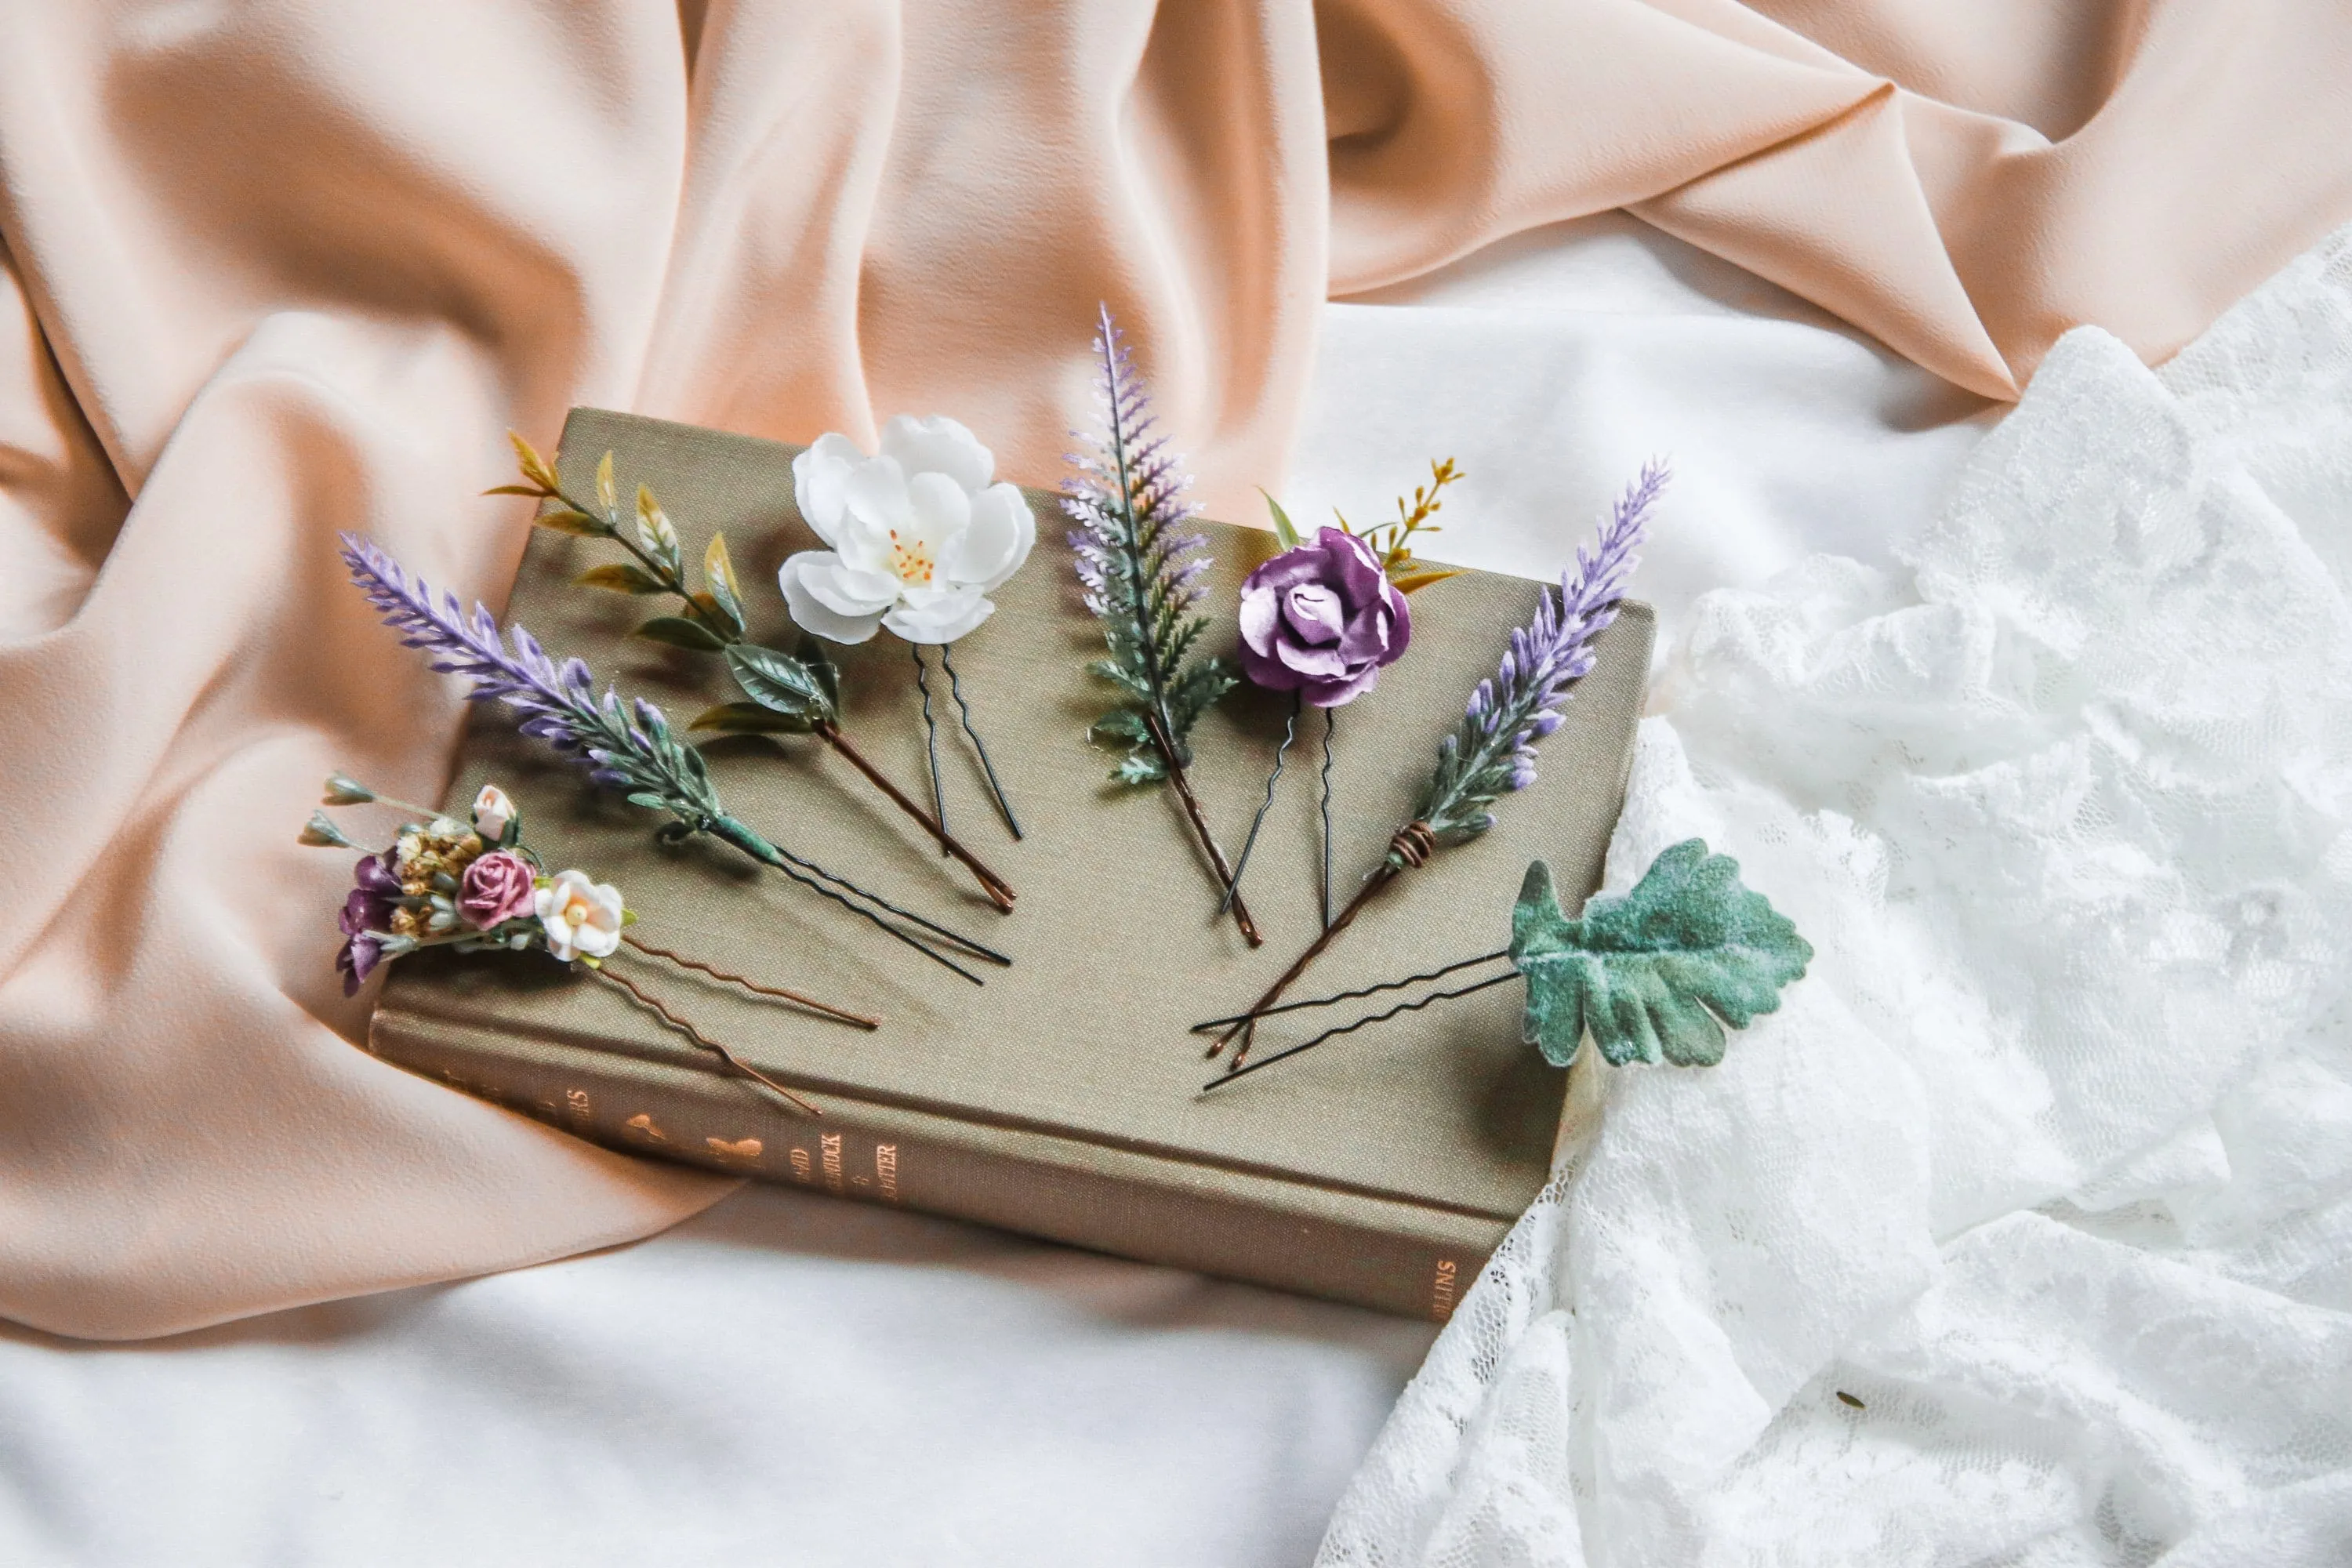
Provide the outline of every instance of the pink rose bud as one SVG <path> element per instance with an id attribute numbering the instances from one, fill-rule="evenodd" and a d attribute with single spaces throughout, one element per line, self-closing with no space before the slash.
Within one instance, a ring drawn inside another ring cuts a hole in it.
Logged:
<path id="1" fill-rule="evenodd" d="M 487 931 L 508 921 L 534 913 L 535 878 L 530 866 L 519 856 L 506 851 L 492 851 L 478 858 L 467 867 L 460 887 L 458 912 L 468 924 Z"/>

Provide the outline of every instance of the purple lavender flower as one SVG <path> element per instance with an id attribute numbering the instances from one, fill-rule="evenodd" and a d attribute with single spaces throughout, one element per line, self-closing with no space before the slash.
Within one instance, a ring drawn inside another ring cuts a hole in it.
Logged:
<path id="1" fill-rule="evenodd" d="M 1415 816 L 1441 843 L 1457 843 L 1484 832 L 1494 820 L 1486 809 L 1500 794 L 1524 789 L 1538 779 L 1536 742 L 1558 730 L 1570 687 L 1593 668 L 1592 639 L 1614 620 L 1648 525 L 1649 512 L 1671 476 L 1664 465 L 1653 461 L 1618 500 L 1591 551 L 1579 548 L 1576 567 L 1564 574 L 1558 592 L 1544 591 L 1530 623 L 1514 630 L 1495 678 L 1481 680 L 1468 700 L 1461 726 L 1441 742 L 1439 763 Z"/>
<path id="2" fill-rule="evenodd" d="M 653 704 L 638 699 L 626 709 L 614 689 L 595 697 L 591 668 L 576 657 L 558 666 L 525 628 L 516 625 L 503 639 L 496 617 L 478 602 L 469 620 L 452 594 L 443 593 L 437 603 L 427 583 L 409 576 L 387 553 L 363 537 L 344 533 L 342 555 L 353 579 L 389 626 L 402 632 L 404 646 L 428 650 L 434 670 L 469 678 L 469 700 L 502 700 L 520 716 L 520 731 L 539 738 L 586 767 L 595 783 L 625 791 L 635 804 L 667 810 L 699 828 L 722 816 L 699 753 L 672 739 L 666 717 Z"/>
<path id="3" fill-rule="evenodd" d="M 1119 689 L 1124 700 L 1092 727 L 1093 739 L 1128 752 L 1113 778 L 1134 785 L 1171 778 L 1191 761 L 1187 739 L 1193 723 L 1237 682 L 1222 658 L 1189 660 L 1187 657 L 1207 621 L 1195 612 L 1206 591 L 1199 581 L 1210 563 L 1204 536 L 1185 527 L 1196 514 L 1181 498 L 1189 481 L 1165 436 L 1155 430 L 1148 392 L 1107 306 L 1101 309 L 1094 350 L 1101 368 L 1097 394 L 1105 423 L 1096 452 L 1068 455 L 1078 473 L 1065 482 L 1063 508 L 1077 526 L 1066 534 L 1087 607 L 1101 620 L 1109 657 L 1092 668 Z"/>

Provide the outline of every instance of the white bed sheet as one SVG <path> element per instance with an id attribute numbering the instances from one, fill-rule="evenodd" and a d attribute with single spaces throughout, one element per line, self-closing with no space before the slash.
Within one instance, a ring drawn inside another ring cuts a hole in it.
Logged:
<path id="1" fill-rule="evenodd" d="M 0 1328 L 0 1563 L 196 1564 L 797 1563 L 1244 1565 L 1307 1563 L 1338 1493 L 1430 1341 L 1427 1327 L 940 1222 L 770 1189 L 746 1189 L 697 1221 L 633 1247 L 484 1279 L 301 1310 L 147 1345 L 82 1345 Z M 1757 583 L 1817 549 L 1879 561 L 1916 529 L 1990 415 L 1782 292 L 1628 220 L 1604 217 L 1520 237 L 1405 290 L 1334 304 L 1285 502 L 1303 523 L 1334 505 L 1370 521 L 1433 456 L 1454 455 L 1466 472 L 1433 555 L 1541 574 L 1643 457 L 1671 454 L 1679 477 L 1639 589 L 1671 621 L 1705 588 Z"/>

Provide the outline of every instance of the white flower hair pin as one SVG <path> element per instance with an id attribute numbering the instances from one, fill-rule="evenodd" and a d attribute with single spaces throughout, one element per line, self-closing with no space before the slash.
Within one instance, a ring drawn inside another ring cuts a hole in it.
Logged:
<path id="1" fill-rule="evenodd" d="M 977 730 L 952 659 L 952 645 L 993 614 L 992 594 L 1025 564 L 1036 539 L 1034 516 L 1017 486 L 994 479 L 994 456 L 964 425 L 944 415 L 920 418 L 901 415 L 884 425 L 878 453 L 867 455 L 845 436 L 828 432 L 793 460 L 795 499 L 802 515 L 827 548 L 794 553 L 779 569 L 779 584 L 795 624 L 817 637 L 845 645 L 862 644 L 884 629 L 909 643 L 922 696 L 935 816 L 945 823 L 935 721 L 923 648 L 936 646 L 966 735 L 972 746 L 998 809 L 1016 840 L 1023 832 Z"/>
<path id="2" fill-rule="evenodd" d="M 871 1031 L 880 1021 L 784 988 L 763 985 L 628 934 L 636 919 L 617 888 L 574 868 L 548 874 L 539 856 L 522 841 L 520 816 L 510 798 L 495 785 L 485 785 L 472 805 L 470 826 L 376 792 L 342 774 L 327 779 L 322 805 L 383 805 L 410 815 L 388 847 L 360 858 L 337 925 L 345 938 L 335 961 L 347 994 L 354 994 L 380 964 L 428 948 L 446 947 L 461 952 L 537 951 L 621 990 L 665 1025 L 720 1058 L 732 1071 L 766 1088 L 810 1115 L 820 1114 L 808 1101 L 704 1035 L 631 979 L 605 966 L 625 949 Z M 299 839 L 308 847 L 359 847 L 324 811 L 314 811 Z"/>
<path id="3" fill-rule="evenodd" d="M 510 432 L 522 482 L 497 487 L 488 493 L 529 496 L 545 503 L 532 521 L 540 527 L 617 543 L 633 560 L 594 566 L 574 580 L 580 585 L 635 595 L 667 595 L 677 601 L 677 613 L 656 615 L 637 626 L 635 636 L 688 650 L 722 655 L 745 700 L 719 703 L 695 716 L 689 729 L 739 734 L 812 733 L 830 747 L 964 867 L 1000 912 L 1014 908 L 1015 889 L 887 778 L 853 742 L 841 725 L 839 671 L 814 636 L 803 636 L 796 654 L 750 641 L 748 617 L 723 532 L 712 532 L 700 561 L 701 590 L 692 586 L 679 534 L 648 486 L 637 485 L 634 529 L 625 526 L 612 451 L 605 451 L 596 468 L 593 498 L 567 493 L 555 468 L 519 433 Z M 1000 953 L 956 937 L 958 943 L 992 963 L 1010 963 Z M 991 502 L 985 514 L 997 518 L 1002 502 Z M 927 610 L 943 614 L 939 601 L 926 600 Z M 1025 558 L 1031 526 L 1016 553 Z M 938 792 L 933 745 L 934 797 Z"/>

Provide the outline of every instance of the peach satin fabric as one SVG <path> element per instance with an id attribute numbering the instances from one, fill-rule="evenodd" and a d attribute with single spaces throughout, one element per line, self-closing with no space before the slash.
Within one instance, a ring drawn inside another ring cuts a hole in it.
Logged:
<path id="1" fill-rule="evenodd" d="M 441 787 L 457 699 L 375 626 L 333 560 L 336 530 L 366 529 L 433 579 L 497 600 L 526 532 L 522 503 L 475 499 L 504 477 L 503 428 L 551 439 L 567 405 L 585 401 L 803 440 L 898 411 L 953 411 L 994 445 L 1010 476 L 1049 483 L 1086 396 L 1086 322 L 1103 298 L 1130 324 L 1213 509 L 1247 516 L 1252 485 L 1278 482 L 1324 298 L 1409 279 L 1517 229 L 1618 205 L 1803 294 L 1965 388 L 2007 397 L 2064 326 L 2095 321 L 2156 359 L 2352 209 L 2352 16 L 2323 0 L 2061 6 L 1899 0 L 1347 0 L 1014 5 L 998 0 L 797 3 L 56 4 L 0 0 L 0 1315 L 69 1334 L 134 1337 L 299 1302 L 523 1263 L 647 1234 L 725 1190 L 699 1175 L 617 1159 L 380 1065 L 352 1047 L 367 1003 L 342 999 L 330 964 L 347 858 L 293 845 L 321 774 L 339 764 L 414 797 Z"/>

